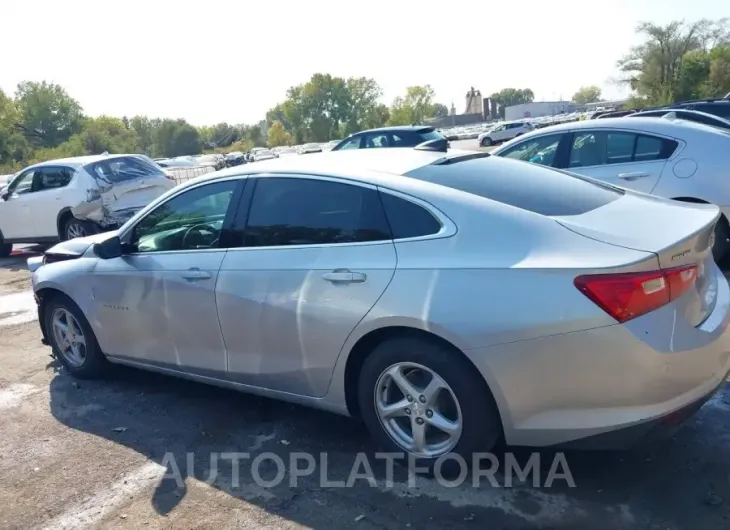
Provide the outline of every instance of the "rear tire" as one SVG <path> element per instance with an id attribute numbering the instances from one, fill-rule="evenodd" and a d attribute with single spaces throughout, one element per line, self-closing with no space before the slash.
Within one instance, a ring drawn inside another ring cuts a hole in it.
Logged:
<path id="1" fill-rule="evenodd" d="M 493 145 L 493 143 L 491 139 L 487 137 L 486 137 L 482 139 L 481 143 L 481 147 L 488 147 Z"/>
<path id="2" fill-rule="evenodd" d="M 49 342 L 52 348 L 54 355 L 69 373 L 76 377 L 85 379 L 100 377 L 108 367 L 108 361 L 101 351 L 94 333 L 80 308 L 69 298 L 63 295 L 57 295 L 46 303 L 43 316 Z"/>
<path id="3" fill-rule="evenodd" d="M 66 222 L 64 227 L 63 238 L 65 240 L 76 239 L 74 238 L 84 237 L 98 233 L 97 226 L 88 221 L 77 219 L 73 217 Z"/>
<path id="4" fill-rule="evenodd" d="M 712 249 L 713 257 L 716 263 L 720 263 L 723 259 L 727 257 L 730 250 L 730 226 L 725 216 L 721 216 L 715 227 L 714 232 L 715 240 Z"/>
<path id="5" fill-rule="evenodd" d="M 363 419 L 375 440 L 385 451 L 402 455 L 408 453 L 417 459 L 418 465 L 427 469 L 432 473 L 439 458 L 452 453 L 460 456 L 467 466 L 471 466 L 472 454 L 490 451 L 502 436 L 502 425 L 494 399 L 482 377 L 474 367 L 457 352 L 434 341 L 411 337 L 389 339 L 377 346 L 366 359 L 360 373 L 358 388 L 358 400 Z M 418 450 L 416 442 L 418 423 L 423 430 L 424 450 Z M 445 471 L 458 463 L 452 457 L 442 461 Z M 433 382 L 440 389 L 433 395 L 427 391 Z M 395 403 L 392 417 L 382 412 Z M 410 382 L 414 395 L 401 389 Z M 434 425 L 439 422 L 448 429 L 443 431 Z M 405 379 L 402 384 L 401 374 Z"/>

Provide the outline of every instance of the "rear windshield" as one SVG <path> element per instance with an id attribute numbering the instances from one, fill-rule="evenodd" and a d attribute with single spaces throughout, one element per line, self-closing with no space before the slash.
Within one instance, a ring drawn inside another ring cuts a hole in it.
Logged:
<path id="1" fill-rule="evenodd" d="M 122 182 L 139 178 L 156 176 L 165 176 L 160 167 L 141 158 L 131 157 L 118 157 L 112 158 L 91 164 L 86 167 L 87 171 L 95 177 L 109 183 L 115 183 Z"/>
<path id="2" fill-rule="evenodd" d="M 580 215 L 609 204 L 623 195 L 623 191 L 576 175 L 523 162 L 494 157 L 458 161 L 450 164 L 425 166 L 409 172 L 406 176 L 446 186 L 546 216 L 563 216 Z"/>
<path id="3" fill-rule="evenodd" d="M 441 139 L 445 137 L 440 133 L 435 130 L 431 129 L 432 130 L 428 130 L 420 132 L 419 135 L 423 140 L 424 142 L 434 140 Z"/>

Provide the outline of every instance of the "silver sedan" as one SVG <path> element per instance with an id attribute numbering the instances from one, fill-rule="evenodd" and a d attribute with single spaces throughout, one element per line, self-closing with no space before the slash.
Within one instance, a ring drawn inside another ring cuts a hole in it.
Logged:
<path id="1" fill-rule="evenodd" d="M 510 444 L 539 446 L 566 445 L 602 447 L 631 444 L 658 425 L 666 427 L 684 418 L 712 395 L 730 371 L 730 289 L 711 256 L 713 228 L 720 215 L 717 206 L 686 204 L 650 197 L 536 165 L 478 153 L 415 148 L 333 152 L 314 157 L 291 157 L 232 168 L 182 185 L 155 201 L 115 232 L 66 242 L 49 250 L 42 260 L 30 260 L 43 335 L 66 370 L 79 377 L 96 377 L 112 363 L 125 364 L 361 417 L 382 446 L 434 462 L 450 452 L 465 456 L 491 449 L 501 436 Z"/>

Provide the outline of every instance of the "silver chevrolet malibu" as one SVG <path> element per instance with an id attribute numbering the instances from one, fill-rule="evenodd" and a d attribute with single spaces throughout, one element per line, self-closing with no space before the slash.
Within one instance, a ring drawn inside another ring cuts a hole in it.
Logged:
<path id="1" fill-rule="evenodd" d="M 514 445 L 596 447 L 628 446 L 686 418 L 720 387 L 730 370 L 730 289 L 709 252 L 719 209 L 710 205 L 684 204 L 628 191 L 561 171 L 507 159 L 425 145 L 416 148 L 329 152 L 316 157 L 290 157 L 237 167 L 178 186 L 149 205 L 116 232 L 68 241 L 29 261 L 44 339 L 70 374 L 92 378 L 116 362 L 361 417 L 385 450 L 406 452 L 431 462 L 451 452 L 464 456 L 490 450 L 500 438 Z"/>

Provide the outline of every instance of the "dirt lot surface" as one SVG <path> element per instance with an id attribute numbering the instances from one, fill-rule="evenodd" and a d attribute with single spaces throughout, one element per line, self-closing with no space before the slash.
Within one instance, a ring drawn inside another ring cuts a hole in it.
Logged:
<path id="1" fill-rule="evenodd" d="M 730 390 L 727 385 L 673 439 L 647 449 L 616 453 L 565 452 L 565 458 L 576 487 L 557 477 L 551 488 L 533 486 L 534 476 L 507 489 L 504 473 L 496 473 L 497 488 L 482 477 L 480 487 L 472 487 L 472 479 L 452 488 L 437 484 L 437 480 L 419 477 L 411 485 L 401 469 L 396 470 L 394 483 L 387 483 L 385 466 L 373 457 L 374 448 L 364 427 L 354 420 L 291 405 L 129 369 L 116 369 L 103 381 L 77 381 L 66 375 L 49 355 L 50 349 L 41 345 L 23 256 L 0 262 L 0 528 L 78 529 L 83 528 L 279 528 L 380 529 L 403 528 L 519 530 L 536 529 L 730 529 Z M 290 454 L 304 452 L 316 455 L 315 471 L 292 485 Z M 334 483 L 348 480 L 359 452 L 366 453 L 377 480 L 358 479 L 348 488 Z M 555 453 L 542 450 L 539 484 L 544 486 Z M 531 453 L 503 447 L 496 455 L 501 463 L 513 451 L 524 466 Z M 255 476 L 274 482 L 279 469 L 274 454 L 284 462 L 283 480 L 271 487 L 256 483 Z M 223 453 L 246 452 L 250 454 L 236 465 Z M 256 455 L 268 454 L 264 460 L 255 462 Z M 326 467 L 319 454 L 327 453 Z"/>

